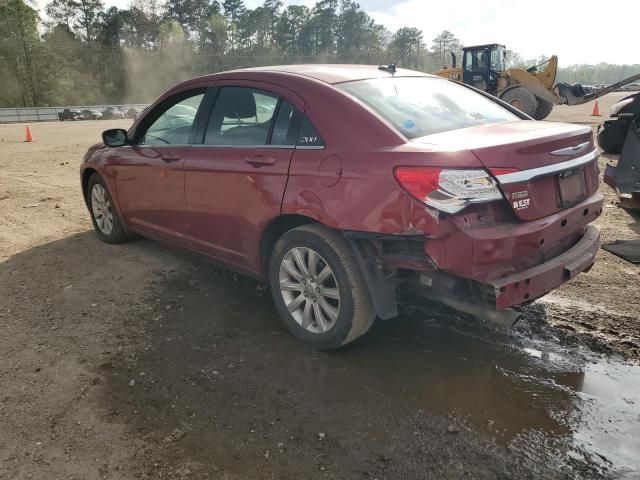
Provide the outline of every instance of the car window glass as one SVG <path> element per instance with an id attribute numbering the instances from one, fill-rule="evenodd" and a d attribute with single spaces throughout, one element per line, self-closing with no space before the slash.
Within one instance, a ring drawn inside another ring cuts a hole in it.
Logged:
<path id="1" fill-rule="evenodd" d="M 300 128 L 300 132 L 298 136 L 297 145 L 301 147 L 324 147 L 325 145 L 324 141 L 317 130 L 305 115 Z"/>
<path id="2" fill-rule="evenodd" d="M 504 51 L 503 47 L 496 47 L 491 50 L 491 69 L 497 71 L 502 71 L 504 68 Z"/>
<path id="3" fill-rule="evenodd" d="M 520 118 L 492 100 L 465 87 L 443 79 L 432 77 L 398 77 L 346 82 L 338 86 L 366 104 L 384 118 L 409 139 L 420 137 L 436 133 L 493 123 L 511 121 Z"/>
<path id="4" fill-rule="evenodd" d="M 466 51 L 465 54 L 465 70 L 469 71 L 474 69 L 474 62 L 473 53 L 470 51 Z"/>
<path id="5" fill-rule="evenodd" d="M 267 144 L 270 128 L 278 102 L 278 97 L 269 93 L 256 89 L 244 87 L 222 87 L 219 93 L 210 117 L 205 136 L 204 143 L 210 145 L 239 145 L 258 146 Z"/>
<path id="6" fill-rule="evenodd" d="M 204 96 L 204 93 L 199 93 L 182 99 L 171 106 L 154 121 L 147 129 L 141 143 L 148 145 L 165 145 L 188 144 L 190 141 L 190 135 L 198 108 Z"/>
<path id="7" fill-rule="evenodd" d="M 293 132 L 295 120 L 293 119 L 295 110 L 291 104 L 284 99 L 279 106 L 277 116 L 274 124 L 270 144 L 273 145 L 295 145 L 297 136 L 297 132 Z"/>

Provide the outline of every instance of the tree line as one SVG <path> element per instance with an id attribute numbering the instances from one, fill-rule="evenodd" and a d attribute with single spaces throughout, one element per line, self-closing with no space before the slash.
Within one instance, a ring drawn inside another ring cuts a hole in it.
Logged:
<path id="1" fill-rule="evenodd" d="M 132 0 L 127 9 L 106 8 L 102 0 L 52 0 L 46 5 L 44 17 L 22 0 L 0 0 L 0 106 L 39 106 L 143 102 L 150 101 L 164 89 L 179 80 L 201 74 L 242 67 L 289 63 L 395 63 L 403 67 L 432 72 L 448 64 L 450 51 L 461 53 L 461 41 L 450 31 L 439 32 L 429 43 L 421 29 L 406 27 L 391 32 L 376 22 L 353 0 L 319 0 L 312 8 L 302 5 L 283 6 L 281 0 L 264 0 L 263 4 L 253 9 L 248 8 L 242 0 Z M 574 66 L 561 70 L 559 79 L 585 83 L 609 83 L 640 70 L 640 66 L 623 66 L 603 64 Z M 525 60 L 512 51 L 508 58 L 512 65 L 534 65 L 542 59 Z"/>

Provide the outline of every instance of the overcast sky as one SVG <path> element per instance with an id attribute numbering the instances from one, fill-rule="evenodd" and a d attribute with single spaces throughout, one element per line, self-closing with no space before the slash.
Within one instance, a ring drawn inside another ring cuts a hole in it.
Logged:
<path id="1" fill-rule="evenodd" d="M 444 0 L 360 0 L 360 5 L 379 23 L 383 24 L 392 32 L 403 26 L 420 28 L 429 47 L 432 39 L 442 30 L 450 30 L 466 45 L 486 43 L 500 43 L 528 58 L 554 54 L 558 55 L 561 66 L 578 63 L 588 63 L 595 64 L 601 62 L 624 64 L 640 63 L 640 45 L 637 38 L 640 16 L 640 0 L 618 0 L 610 3 L 599 0 L 577 2 L 562 0 L 459 0 L 455 2 Z M 107 6 L 114 5 L 125 9 L 130 0 L 103 0 Z M 284 0 L 284 4 L 315 4 L 314 0 Z M 245 0 L 246 5 L 252 8 L 262 3 L 262 0 Z M 48 0 L 37 0 L 41 6 Z"/>

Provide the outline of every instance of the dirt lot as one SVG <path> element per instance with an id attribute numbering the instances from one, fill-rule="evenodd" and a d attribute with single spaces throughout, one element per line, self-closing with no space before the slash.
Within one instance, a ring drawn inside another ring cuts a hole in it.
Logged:
<path id="1" fill-rule="evenodd" d="M 495 333 L 443 307 L 406 298 L 399 319 L 377 323 L 369 334 L 351 347 L 329 355 L 308 350 L 291 338 L 277 319 L 264 285 L 144 239 L 116 247 L 100 243 L 92 231 L 77 179 L 80 156 L 105 128 L 128 125 L 128 121 L 32 123 L 33 144 L 23 143 L 25 125 L 0 125 L 0 479 L 175 479 L 332 478 L 341 479 L 452 478 L 640 478 L 640 327 L 639 268 L 601 250 L 596 267 L 525 310 L 526 318 L 510 333 Z M 606 205 L 599 221 L 604 241 L 638 237 L 640 220 L 617 206 L 614 194 L 605 186 Z M 550 120 L 598 124 L 590 105 L 556 108 Z M 612 94 L 599 102 L 603 115 L 620 94 Z M 601 167 L 616 159 L 601 157 Z"/>

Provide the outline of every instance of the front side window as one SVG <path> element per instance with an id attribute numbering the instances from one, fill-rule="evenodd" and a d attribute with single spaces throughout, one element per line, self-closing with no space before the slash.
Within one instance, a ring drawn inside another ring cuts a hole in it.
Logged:
<path id="1" fill-rule="evenodd" d="M 490 67 L 490 60 L 492 65 L 494 61 L 494 50 L 492 50 L 490 54 L 488 49 L 481 49 L 477 50 L 472 51 L 468 50 L 465 53 L 465 58 L 464 67 L 466 71 L 482 70 L 486 69 Z"/>
<path id="2" fill-rule="evenodd" d="M 179 145 L 189 144 L 193 125 L 195 120 L 196 114 L 204 96 L 204 93 L 200 91 L 196 93 L 186 93 L 180 94 L 174 103 L 169 102 L 169 107 L 164 110 L 151 124 L 147 129 L 140 143 L 147 145 L 159 146 L 162 145 Z"/>
<path id="3" fill-rule="evenodd" d="M 443 79 L 431 77 L 397 77 L 355 81 L 342 83 L 338 86 L 369 106 L 409 139 L 416 138 L 436 133 L 486 124 L 517 120 L 517 116 L 493 101 L 465 87 Z"/>
<path id="4" fill-rule="evenodd" d="M 278 104 L 278 96 L 257 89 L 244 87 L 222 87 L 219 93 L 210 117 L 205 136 L 204 143 L 208 145 L 236 145 L 259 146 L 268 144 L 270 129 Z"/>

